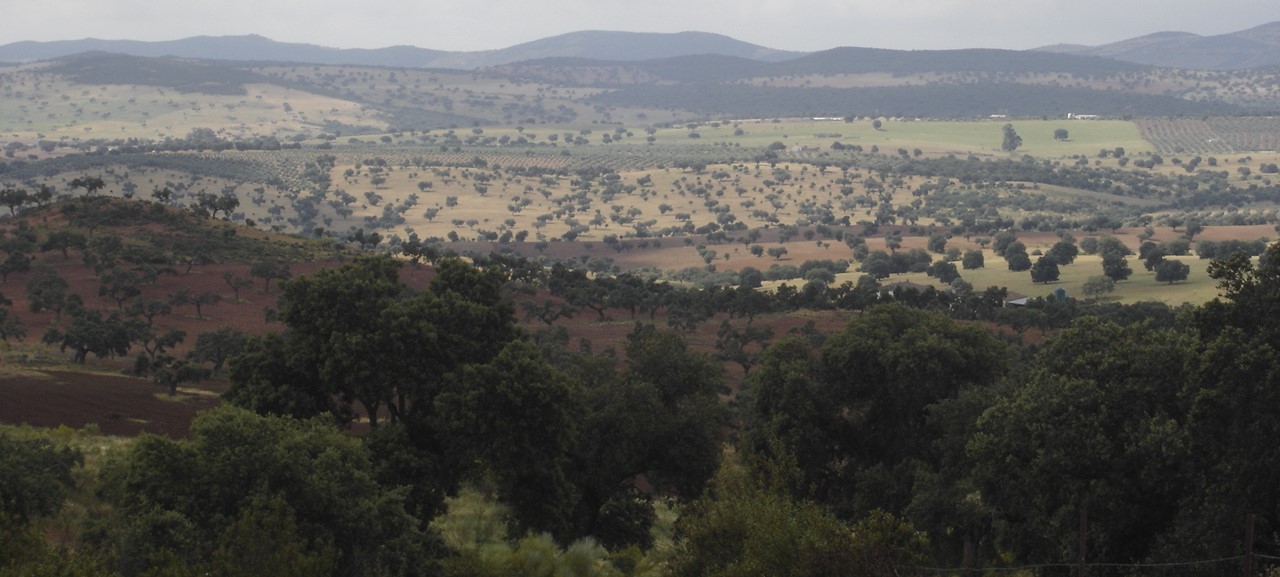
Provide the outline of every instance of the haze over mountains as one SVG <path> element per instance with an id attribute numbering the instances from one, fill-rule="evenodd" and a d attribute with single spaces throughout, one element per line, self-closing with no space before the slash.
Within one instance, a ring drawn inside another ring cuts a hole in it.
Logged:
<path id="1" fill-rule="evenodd" d="M 761 61 L 779 61 L 801 56 L 805 53 L 776 50 L 744 42 L 722 35 L 701 32 L 649 33 L 582 31 L 542 39 L 497 50 L 469 52 L 452 52 L 404 46 L 375 49 L 338 49 L 309 44 L 277 42 L 258 35 L 213 37 L 203 36 L 171 41 L 153 42 L 90 39 L 47 42 L 17 42 L 0 47 L 0 62 L 21 62 L 53 59 L 89 51 L 110 52 L 138 56 L 159 57 L 165 56 L 238 61 L 262 61 L 427 68 L 474 69 L 542 58 L 569 57 L 619 61 L 639 61 L 690 55 L 715 54 Z"/>
<path id="2" fill-rule="evenodd" d="M 1057 45 L 1043 47 L 1036 50 L 1066 54 L 1096 56 L 1156 66 L 1211 70 L 1231 70 L 1275 66 L 1280 65 L 1280 21 L 1261 25 L 1244 31 L 1212 36 L 1204 36 L 1183 32 L 1161 32 L 1099 46 Z"/>
<path id="3" fill-rule="evenodd" d="M 375 49 L 339 49 L 309 44 L 277 42 L 261 36 L 202 36 L 163 42 L 88 39 L 46 42 L 25 41 L 0 46 L 0 62 L 23 62 L 52 59 L 89 51 L 100 51 L 151 57 L 167 56 L 234 61 L 266 61 L 345 65 L 363 65 L 420 68 L 475 69 L 548 58 L 587 58 L 595 60 L 631 62 L 697 55 L 729 56 L 759 62 L 779 62 L 804 57 L 807 53 L 776 50 L 716 34 L 702 32 L 654 33 L 584 31 L 560 35 L 491 51 L 453 52 L 406 46 L 397 46 Z M 1229 34 L 1204 36 L 1180 32 L 1163 32 L 1099 46 L 1061 45 L 1041 47 L 1037 51 L 1082 56 L 1094 56 L 1147 65 L 1211 70 L 1255 68 L 1280 65 L 1280 21 Z M 951 51 L 919 51 L 942 55 Z M 893 51 L 911 55 L 916 51 Z"/>

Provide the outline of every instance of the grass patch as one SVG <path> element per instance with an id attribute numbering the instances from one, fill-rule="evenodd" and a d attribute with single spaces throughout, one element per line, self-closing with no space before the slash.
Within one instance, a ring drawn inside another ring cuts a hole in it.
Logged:
<path id="1" fill-rule="evenodd" d="M 691 130 L 686 127 L 664 129 L 656 132 L 657 142 L 666 144 L 724 142 L 747 147 L 757 147 L 780 141 L 789 146 L 805 146 L 826 149 L 836 140 L 848 145 L 860 145 L 869 152 L 871 146 L 878 146 L 881 152 L 893 153 L 897 148 L 921 149 L 923 153 L 932 155 L 973 153 L 983 155 L 1006 156 L 1011 154 L 1000 149 L 1003 136 L 1002 126 L 1010 122 L 1023 140 L 1023 144 L 1012 156 L 1027 154 L 1039 157 L 1056 158 L 1078 155 L 1096 156 L 1099 150 L 1123 147 L 1130 154 L 1154 151 L 1153 147 L 1141 137 L 1136 123 L 1128 121 L 1012 120 L 996 119 L 978 121 L 932 121 L 914 120 L 900 121 L 882 120 L 882 129 L 876 130 L 871 121 L 863 120 L 847 123 L 840 121 L 746 121 L 699 126 Z M 1070 138 L 1064 141 L 1054 140 L 1054 131 L 1060 128 L 1068 130 Z M 691 141 L 688 133 L 697 131 L 700 138 Z M 744 134 L 734 135 L 739 127 Z"/>
<path id="2" fill-rule="evenodd" d="M 1171 258 L 1185 263 L 1192 268 L 1187 281 L 1170 284 L 1155 281 L 1155 273 L 1146 271 L 1136 256 L 1130 256 L 1127 261 L 1134 272 L 1129 279 L 1116 284 L 1116 290 L 1105 298 L 1127 304 L 1145 301 L 1158 301 L 1173 305 L 1185 303 L 1200 304 L 1211 300 L 1219 295 L 1215 280 L 1208 276 L 1207 270 L 1210 260 L 1189 256 Z M 1082 286 L 1088 278 L 1102 274 L 1101 258 L 1096 255 L 1081 255 L 1072 265 L 1061 267 L 1059 282 L 1043 284 L 1032 283 L 1029 271 L 1015 272 L 1007 270 L 1005 261 L 990 251 L 984 251 L 986 268 L 960 271 L 962 278 L 973 285 L 975 292 L 991 286 L 1006 287 L 1010 291 L 1033 297 L 1049 295 L 1061 286 L 1072 298 L 1085 299 Z M 881 284 L 904 281 L 935 286 L 940 289 L 947 288 L 923 273 L 893 275 Z M 838 276 L 837 282 L 856 279 L 861 273 L 850 273 Z"/>

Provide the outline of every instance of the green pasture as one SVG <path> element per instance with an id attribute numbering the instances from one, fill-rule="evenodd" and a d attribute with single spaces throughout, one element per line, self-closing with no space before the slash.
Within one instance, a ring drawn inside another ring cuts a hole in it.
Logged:
<path id="1" fill-rule="evenodd" d="M 1152 145 L 1141 138 L 1135 122 L 1113 120 L 1011 120 L 999 119 L 972 121 L 892 120 L 881 119 L 881 128 L 877 130 L 870 120 L 843 121 L 839 120 L 741 120 L 699 124 L 693 129 L 683 126 L 659 130 L 655 135 L 657 142 L 667 144 L 693 144 L 724 143 L 743 146 L 766 146 L 774 142 L 782 142 L 789 147 L 798 146 L 826 149 L 836 140 L 848 145 L 860 145 L 867 150 L 877 145 L 881 152 L 894 153 L 899 147 L 912 151 L 918 147 L 925 154 L 969 153 L 994 156 L 1010 155 L 1000 149 L 1004 123 L 1012 124 L 1024 143 L 1014 154 L 1053 158 L 1081 155 L 1096 156 L 1099 150 L 1123 147 L 1129 155 L 1153 151 Z M 1060 128 L 1068 130 L 1069 138 L 1064 141 L 1054 140 L 1054 131 Z M 690 138 L 690 133 L 697 133 L 699 138 Z M 734 134 L 739 128 L 744 134 Z"/>
<path id="2" fill-rule="evenodd" d="M 881 129 L 875 129 L 871 120 L 812 120 L 726 119 L 706 122 L 690 122 L 656 130 L 653 135 L 655 145 L 765 147 L 777 141 L 791 147 L 826 150 L 836 141 L 849 145 L 861 145 L 866 152 L 876 145 L 882 153 L 893 154 L 900 148 L 912 151 L 918 148 L 924 155 L 969 154 L 991 157 L 1030 155 L 1049 159 L 1082 155 L 1096 157 L 1099 150 L 1123 147 L 1129 155 L 1154 151 L 1153 147 L 1140 136 L 1136 124 L 1128 121 L 1020 120 L 941 121 L 921 120 L 881 120 Z M 629 123 L 603 124 L 588 127 L 573 125 L 544 125 L 525 127 L 526 132 L 535 133 L 542 142 L 547 134 L 571 133 L 585 137 L 592 146 L 603 145 L 602 135 L 621 127 L 633 134 L 605 146 L 648 146 L 646 125 Z M 1013 155 L 1000 150 L 1003 135 L 1002 126 L 1010 122 L 1024 141 Z M 521 133 L 514 126 L 483 127 L 487 136 L 517 138 Z M 1054 131 L 1060 128 L 1068 130 L 1069 140 L 1053 140 Z"/>
<path id="3" fill-rule="evenodd" d="M 1155 272 L 1147 272 L 1137 256 L 1129 256 L 1128 263 L 1133 272 L 1129 279 L 1116 283 L 1116 290 L 1103 299 L 1129 304 L 1142 301 L 1160 301 L 1173 305 L 1185 303 L 1199 304 L 1214 299 L 1219 293 L 1214 280 L 1207 275 L 1207 268 L 1210 261 L 1193 256 L 1171 257 L 1189 265 L 1191 270 L 1187 281 L 1170 284 L 1155 281 Z M 1060 277 L 1058 282 L 1043 284 L 1032 283 L 1029 271 L 1015 272 L 1009 271 L 1004 260 L 988 250 L 985 254 L 985 268 L 959 271 L 962 278 L 973 285 L 975 291 L 980 291 L 990 286 L 1004 286 L 1011 292 L 1033 297 L 1048 295 L 1059 287 L 1064 288 L 1070 297 L 1084 299 L 1083 284 L 1088 278 L 1102 274 L 1101 258 L 1096 255 L 1081 255 L 1072 265 L 1060 267 Z M 940 289 L 947 288 L 923 273 L 910 273 L 892 276 L 880 282 L 887 284 L 904 281 L 932 285 Z M 862 273 L 850 272 L 838 276 L 837 283 L 854 280 Z M 1032 256 L 1033 262 L 1039 257 Z"/>

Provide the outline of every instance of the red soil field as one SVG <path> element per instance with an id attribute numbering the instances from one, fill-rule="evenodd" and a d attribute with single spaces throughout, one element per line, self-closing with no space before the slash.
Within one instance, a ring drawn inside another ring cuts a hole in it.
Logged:
<path id="1" fill-rule="evenodd" d="M 121 375 L 61 370 L 35 371 L 25 370 L 18 374 L 0 376 L 0 422 L 45 427 L 65 426 L 79 428 L 91 423 L 97 425 L 105 435 L 134 436 L 144 432 L 177 438 L 186 436 L 191 420 L 198 411 L 216 406 L 220 388 L 215 384 L 202 386 L 194 395 L 184 391 L 171 398 L 150 381 Z"/>

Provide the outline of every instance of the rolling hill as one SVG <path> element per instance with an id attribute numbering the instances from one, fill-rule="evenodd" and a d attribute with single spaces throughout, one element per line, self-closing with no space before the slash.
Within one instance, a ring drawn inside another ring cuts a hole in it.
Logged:
<path id="1" fill-rule="evenodd" d="M 544 58 L 587 58 L 612 61 L 643 61 L 684 56 L 707 55 L 730 56 L 754 61 L 775 62 L 799 57 L 804 53 L 776 50 L 744 42 L 723 35 L 701 32 L 647 33 L 598 31 L 582 31 L 551 37 L 492 51 L 450 53 L 430 61 L 430 67 L 464 69 L 481 68 Z"/>
<path id="2" fill-rule="evenodd" d="M 1038 51 L 1087 56 L 1096 56 L 1155 66 L 1210 70 L 1234 70 L 1275 66 L 1280 65 L 1280 20 L 1238 32 L 1209 36 L 1204 36 L 1183 32 L 1161 32 L 1099 46 L 1059 45 L 1041 47 Z"/>

